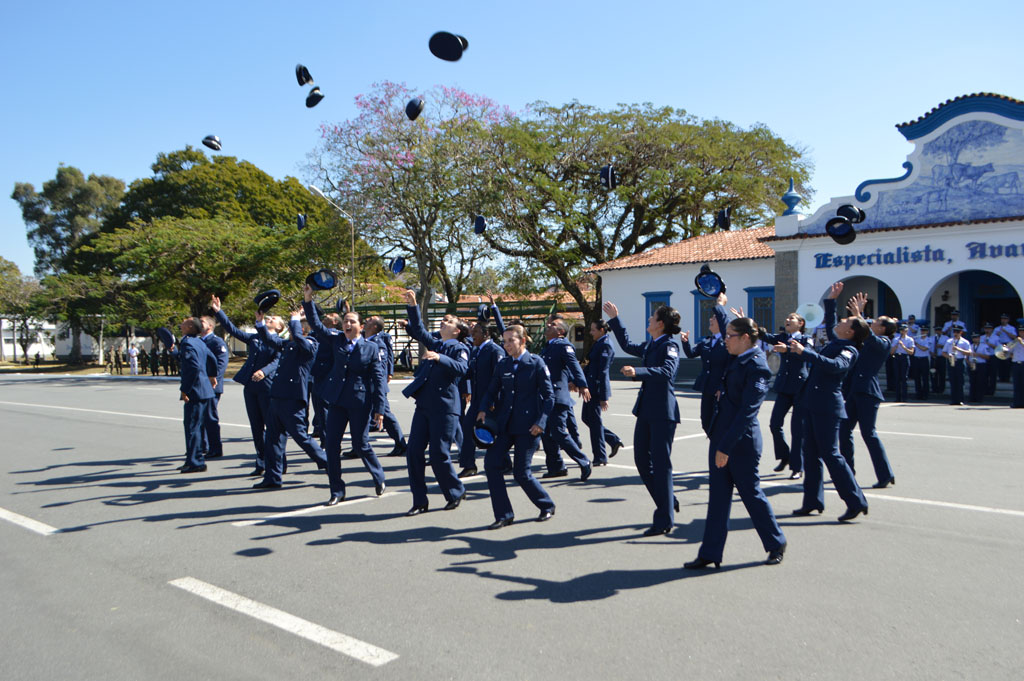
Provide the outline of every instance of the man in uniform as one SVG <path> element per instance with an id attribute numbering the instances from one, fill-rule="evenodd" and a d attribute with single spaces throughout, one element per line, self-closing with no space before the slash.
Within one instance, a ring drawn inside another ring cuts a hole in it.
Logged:
<path id="1" fill-rule="evenodd" d="M 1013 396 L 1011 404 L 1011 408 L 1024 408 L 1024 323 L 1018 327 L 1015 339 L 1010 343 L 1010 353 L 1011 369 L 1013 385 Z"/>
<path id="2" fill-rule="evenodd" d="M 586 481 L 592 473 L 590 461 L 569 433 L 567 422 L 574 403 L 570 396 L 569 383 L 573 384 L 585 401 L 589 401 L 591 397 L 588 384 L 571 343 L 567 340 L 568 326 L 563 319 L 552 319 L 546 324 L 545 333 L 547 342 L 541 355 L 548 368 L 554 389 L 555 406 L 549 419 L 542 440 L 546 456 L 547 472 L 541 477 L 545 479 L 566 476 L 568 472 L 560 453 L 563 449 L 581 468 L 581 480 Z"/>
<path id="3" fill-rule="evenodd" d="M 226 343 L 213 333 L 215 322 L 213 317 L 201 316 L 202 332 L 201 339 L 207 346 L 216 359 L 218 366 L 217 381 L 214 398 L 210 405 L 205 417 L 205 423 L 204 450 L 207 458 L 217 458 L 223 456 L 223 449 L 220 431 L 218 405 L 224 389 L 224 377 L 229 358 L 229 353 Z"/>
<path id="4" fill-rule="evenodd" d="M 1016 329 L 1010 320 L 1010 315 L 1003 313 L 1000 319 L 1000 325 L 994 329 L 993 334 L 997 349 L 1000 345 L 1012 343 L 1016 336 Z M 998 381 L 1005 382 L 1010 381 L 1011 363 L 1011 359 L 1005 360 L 996 360 L 997 371 L 998 375 Z"/>
<path id="5" fill-rule="evenodd" d="M 364 326 L 363 333 L 365 340 L 373 342 L 378 346 L 380 359 L 385 367 L 386 376 L 383 421 L 383 428 L 394 443 L 393 449 L 389 452 L 388 456 L 404 456 L 407 448 L 407 441 L 400 425 L 392 411 L 387 396 L 389 392 L 388 385 L 393 378 L 395 362 L 391 338 L 384 330 L 383 319 L 377 315 L 368 319 Z"/>
<path id="6" fill-rule="evenodd" d="M 916 398 L 920 400 L 927 400 L 929 393 L 929 385 L 931 381 L 931 363 L 934 344 L 934 338 L 929 335 L 929 328 L 925 325 L 921 325 L 915 341 L 915 351 L 911 362 L 912 372 L 915 384 Z"/>
<path id="7" fill-rule="evenodd" d="M 950 362 L 950 358 L 954 359 L 950 364 L 951 406 L 963 405 L 964 397 L 964 371 L 966 358 L 973 354 L 970 342 L 962 336 L 966 327 L 958 321 L 951 328 L 953 337 L 946 342 L 943 351 L 943 357 L 945 361 Z"/>
<path id="8" fill-rule="evenodd" d="M 479 318 L 470 331 L 473 347 L 470 353 L 468 376 L 470 393 L 470 403 L 462 424 L 464 435 L 463 445 L 460 451 L 459 461 L 460 469 L 459 478 L 467 478 L 478 474 L 476 462 L 476 443 L 472 435 L 474 423 L 480 411 L 483 400 L 489 389 L 499 362 L 507 354 L 503 348 L 491 340 L 486 321 Z"/>
<path id="9" fill-rule="evenodd" d="M 610 367 L 615 354 L 608 331 L 608 323 L 599 318 L 590 324 L 590 333 L 594 342 L 589 352 L 584 372 L 591 391 L 591 399 L 583 404 L 581 419 L 589 427 L 594 466 L 606 466 L 609 458 L 615 456 L 623 443 L 617 434 L 604 427 L 601 412 L 607 410 L 611 393 L 610 380 Z M 611 449 L 610 456 L 606 451 L 606 443 Z"/>
<path id="10" fill-rule="evenodd" d="M 901 323 L 898 328 L 899 334 L 893 343 L 891 352 L 895 361 L 894 371 L 895 389 L 895 402 L 907 402 L 907 380 L 909 372 L 910 360 L 915 351 L 915 341 L 909 334 L 909 324 Z"/>
<path id="11" fill-rule="evenodd" d="M 172 348 L 172 352 L 177 356 L 180 368 L 180 398 L 184 403 L 183 411 L 186 446 L 186 462 L 179 470 L 183 473 L 205 472 L 207 468 L 201 449 L 206 413 L 213 399 L 219 369 L 216 359 L 204 342 L 197 337 L 202 331 L 202 324 L 198 319 L 189 317 L 183 320 L 180 326 L 182 337 L 177 345 Z"/>

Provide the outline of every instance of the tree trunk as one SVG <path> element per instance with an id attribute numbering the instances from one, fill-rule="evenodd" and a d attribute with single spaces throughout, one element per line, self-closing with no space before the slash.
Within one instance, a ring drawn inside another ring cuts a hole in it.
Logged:
<path id="1" fill-rule="evenodd" d="M 69 363 L 78 364 L 82 361 L 81 341 L 80 337 L 81 333 L 81 325 L 74 321 L 70 321 L 69 326 L 72 342 L 71 352 L 69 358 Z"/>

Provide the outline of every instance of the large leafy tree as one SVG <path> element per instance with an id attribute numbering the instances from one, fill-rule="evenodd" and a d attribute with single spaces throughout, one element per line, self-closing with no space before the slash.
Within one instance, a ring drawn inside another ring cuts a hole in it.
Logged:
<path id="1" fill-rule="evenodd" d="M 643 105 L 622 105 L 609 112 L 575 102 L 563 106 L 535 105 L 530 116 L 506 121 L 492 129 L 490 155 L 494 168 L 476 188 L 478 202 L 492 213 L 494 225 L 484 236 L 492 248 L 509 257 L 535 259 L 575 299 L 589 321 L 600 314 L 601 297 L 598 279 L 597 301 L 588 300 L 579 283 L 586 267 L 668 244 L 714 229 L 714 213 L 731 206 L 734 225 L 751 226 L 769 219 L 791 176 L 808 196 L 809 165 L 799 151 L 759 124 L 746 130 L 721 120 L 701 121 L 679 110 Z M 613 164 L 620 182 L 614 190 L 605 189 L 598 178 L 601 166 Z"/>
<path id="2" fill-rule="evenodd" d="M 77 258 L 81 247 L 117 210 L 125 189 L 123 181 L 109 176 L 90 174 L 87 179 L 78 168 L 60 165 L 57 170 L 55 178 L 44 182 L 41 192 L 37 192 L 33 185 L 28 183 L 16 183 L 11 197 L 19 203 L 24 221 L 28 228 L 28 238 L 35 252 L 35 272 L 37 276 L 51 278 L 85 273 L 87 267 Z M 44 310 L 68 323 L 72 339 L 71 362 L 81 360 L 80 332 L 91 311 L 82 300 L 70 300 L 58 310 L 51 308 Z"/>
<path id="3" fill-rule="evenodd" d="M 38 313 L 40 287 L 38 281 L 33 277 L 23 276 L 15 263 L 0 257 L 0 319 L 9 321 L 13 343 L 14 360 L 17 361 L 17 349 L 20 344 L 22 351 L 22 358 L 27 364 L 27 349 L 31 342 L 32 323 Z M 0 360 L 6 360 L 4 345 L 0 341 Z"/>
<path id="4" fill-rule="evenodd" d="M 207 157 L 203 152 L 190 148 L 160 155 L 152 167 L 154 175 L 131 183 L 121 207 L 95 238 L 83 249 L 93 261 L 119 277 L 131 308 L 120 311 L 126 321 L 140 314 L 154 323 L 165 323 L 184 314 L 202 314 L 206 309 L 211 293 L 222 296 L 227 314 L 248 317 L 252 312 L 251 298 L 259 289 L 280 288 L 287 303 L 299 300 L 301 283 L 308 273 L 325 266 L 346 274 L 349 267 L 348 226 L 327 203 L 312 194 L 294 177 L 276 180 L 252 164 L 229 156 Z M 378 261 L 356 260 L 360 281 L 384 276 Z M 299 213 L 306 216 L 306 229 L 299 230 L 296 220 Z M 360 243 L 361 256 L 368 248 Z"/>
<path id="5" fill-rule="evenodd" d="M 322 142 L 311 155 L 310 169 L 315 178 L 355 219 L 356 232 L 386 256 L 401 255 L 412 260 L 419 285 L 419 299 L 422 304 L 435 286 L 442 289 L 452 306 L 470 281 L 474 268 L 489 252 L 486 242 L 473 236 L 472 223 L 478 209 L 470 188 L 487 180 L 482 176 L 494 168 L 486 161 L 488 129 L 512 119 L 511 112 L 488 99 L 453 88 L 438 87 L 422 95 L 426 105 L 424 113 L 411 122 L 405 114 L 406 103 L 416 94 L 404 85 L 387 82 L 376 84 L 369 94 L 356 96 L 357 118 L 322 127 Z"/>

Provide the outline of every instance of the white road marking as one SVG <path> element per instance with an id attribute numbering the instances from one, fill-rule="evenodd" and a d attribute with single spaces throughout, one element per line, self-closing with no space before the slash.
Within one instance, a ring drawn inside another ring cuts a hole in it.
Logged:
<path id="1" fill-rule="evenodd" d="M 942 501 L 911 498 L 884 494 L 865 492 L 865 497 L 870 499 L 885 500 L 954 509 L 1024 517 L 1024 511 Z M 761 481 L 762 487 L 798 487 L 802 489 L 802 483 L 777 483 Z M 824 489 L 827 494 L 839 494 L 834 489 Z"/>
<path id="2" fill-rule="evenodd" d="M 381 666 L 398 658 L 396 654 L 346 635 L 326 628 L 280 610 L 191 577 L 170 580 L 169 584 L 215 603 L 251 617 L 375 667 Z"/>
<path id="3" fill-rule="evenodd" d="M 702 432 L 702 433 L 693 434 L 674 438 L 673 442 L 695 438 L 702 437 L 706 437 L 706 434 Z M 635 445 L 621 446 L 620 450 L 632 449 Z"/>
<path id="4" fill-rule="evenodd" d="M 62 406 L 41 404 L 0 401 L 0 405 L 4 405 L 72 411 L 131 417 L 132 419 L 142 418 L 173 421 L 180 423 L 182 418 L 132 413 Z M 249 424 L 234 424 L 221 421 L 220 425 L 225 426 L 250 428 Z"/>
<path id="5" fill-rule="evenodd" d="M 60 530 L 25 516 L 0 508 L 0 519 L 6 520 L 12 523 L 20 526 L 42 535 L 50 535 L 60 532 Z"/>
<path id="6" fill-rule="evenodd" d="M 918 437 L 925 437 L 945 439 L 966 440 L 973 440 L 973 437 L 955 436 L 950 435 L 928 434 L 914 433 L 891 431 L 882 431 L 880 430 L 876 433 L 888 435 L 896 435 Z"/>
<path id="7" fill-rule="evenodd" d="M 332 510 L 375 499 L 380 499 L 395 495 L 399 492 L 386 492 L 380 497 L 373 496 L 361 497 L 340 502 L 333 507 L 328 507 L 323 504 L 303 508 L 271 515 L 261 518 L 233 522 L 232 525 L 239 527 L 254 526 L 270 520 L 295 516 L 305 515 L 322 510 Z"/>
<path id="8" fill-rule="evenodd" d="M 633 414 L 613 413 L 608 413 L 607 416 L 622 417 L 626 417 L 635 418 Z M 681 421 L 687 421 L 698 422 L 701 420 L 698 418 L 681 417 Z"/>

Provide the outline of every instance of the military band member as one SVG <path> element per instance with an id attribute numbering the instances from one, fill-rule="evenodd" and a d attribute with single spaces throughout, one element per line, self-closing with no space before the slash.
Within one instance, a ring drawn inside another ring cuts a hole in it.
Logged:
<path id="1" fill-rule="evenodd" d="M 986 322 L 983 326 L 983 332 L 979 340 L 980 344 L 979 348 L 985 355 L 988 361 L 987 380 L 984 392 L 988 395 L 994 395 L 997 386 L 998 374 L 998 360 L 994 358 L 994 353 L 1002 347 L 1002 344 L 998 343 L 994 333 L 994 325 L 990 322 Z"/>
<path id="2" fill-rule="evenodd" d="M 945 322 L 942 326 L 942 330 L 943 334 L 950 338 L 952 337 L 952 331 L 954 326 L 959 324 L 962 325 L 959 310 L 955 309 L 950 312 L 950 319 Z"/>
<path id="3" fill-rule="evenodd" d="M 999 345 L 1011 343 L 1016 336 L 1016 328 L 1011 322 L 1010 315 L 1003 313 L 1000 318 L 1000 325 L 994 329 L 995 342 Z M 998 360 L 997 358 L 996 363 L 999 381 L 1006 382 L 1010 380 L 1011 364 L 1012 360 Z"/>
<path id="4" fill-rule="evenodd" d="M 968 401 L 974 403 L 982 403 L 987 390 L 988 378 L 989 360 L 994 359 L 987 344 L 981 340 L 981 334 L 973 333 L 971 339 L 971 348 L 974 353 L 968 361 L 969 385 Z"/>
<path id="5" fill-rule="evenodd" d="M 945 393 L 946 388 L 946 380 L 948 364 L 947 358 L 943 355 L 943 351 L 946 344 L 950 337 L 936 325 L 935 331 L 934 346 L 934 354 L 932 364 L 934 370 L 933 391 L 939 394 Z"/>
<path id="6" fill-rule="evenodd" d="M 952 338 L 947 341 L 943 349 L 943 357 L 950 363 L 949 370 L 951 393 L 951 405 L 964 405 L 964 394 L 963 390 L 966 359 L 973 354 L 970 342 L 962 336 L 965 329 L 963 323 L 957 322 L 952 327 Z"/>
<path id="7" fill-rule="evenodd" d="M 927 326 L 922 325 L 914 339 L 915 351 L 911 361 L 911 372 L 914 378 L 916 399 L 927 400 L 929 395 L 929 388 L 931 381 L 931 364 L 935 338 L 929 335 L 929 330 Z"/>
<path id="8" fill-rule="evenodd" d="M 909 375 L 910 361 L 916 350 L 916 345 L 909 331 L 909 324 L 901 323 L 898 327 L 899 333 L 892 344 L 890 352 L 894 357 L 895 402 L 907 402 L 907 379 Z"/>

